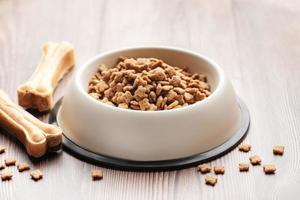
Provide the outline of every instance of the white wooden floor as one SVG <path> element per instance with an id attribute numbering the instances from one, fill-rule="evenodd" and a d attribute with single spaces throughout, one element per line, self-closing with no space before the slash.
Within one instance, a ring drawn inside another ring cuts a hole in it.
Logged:
<path id="1" fill-rule="evenodd" d="M 83 162 L 65 153 L 33 163 L 29 160 L 21 146 L 1 129 L 0 144 L 7 147 L 7 153 L 0 155 L 0 161 L 10 156 L 15 156 L 18 161 L 26 161 L 43 171 L 45 176 L 43 180 L 36 183 L 30 180 L 28 173 L 19 174 L 12 168 L 15 175 L 12 181 L 0 183 L 0 200 L 33 199 L 148 199 L 226 199 L 230 200 L 241 199 L 245 200 L 256 199 L 298 199 L 300 179 L 300 28 L 300 2 L 296 0 L 152 0 L 145 1 L 137 0 L 25 0 L 0 0 L 0 87 L 16 101 L 16 87 L 30 76 L 38 62 L 40 45 L 48 40 L 57 41 L 66 40 L 74 44 L 77 51 L 77 70 L 89 57 L 104 51 L 122 47 L 141 45 L 168 45 L 190 49 L 210 57 L 220 64 L 231 79 L 238 95 L 246 102 L 251 113 L 251 129 L 245 141 L 253 145 L 253 151 L 246 155 L 235 150 L 223 157 L 212 162 L 212 165 L 221 164 L 226 167 L 225 176 L 219 176 L 218 184 L 214 187 L 204 185 L 204 177 L 193 168 L 178 171 L 149 173 L 122 172 L 103 168 L 104 178 L 101 182 L 91 182 L 90 172 L 95 166 Z M 238 173 L 238 162 L 247 161 L 249 156 L 256 153 L 262 156 L 264 163 L 275 163 L 279 171 L 273 176 L 265 176 L 261 167 L 251 167 L 249 173 Z M 286 145 L 286 154 L 282 157 L 272 156 L 272 147 L 275 143 Z M 62 95 L 66 84 L 71 77 L 72 73 L 62 83 L 56 93 L 56 100 Z"/>

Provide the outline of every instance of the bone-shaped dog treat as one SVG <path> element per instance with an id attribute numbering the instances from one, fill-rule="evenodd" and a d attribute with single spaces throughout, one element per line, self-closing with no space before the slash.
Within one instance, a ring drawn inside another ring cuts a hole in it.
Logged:
<path id="1" fill-rule="evenodd" d="M 4 92 L 0 91 L 0 126 L 4 128 L 9 132 L 18 138 L 24 145 L 29 155 L 35 157 L 41 157 L 46 153 L 48 149 L 53 149 L 59 147 L 62 141 L 62 131 L 58 127 L 42 122 L 36 118 L 19 106 L 13 103 L 7 96 Z"/>
<path id="2" fill-rule="evenodd" d="M 18 91 L 18 100 L 20 105 L 26 108 L 32 108 L 36 109 L 41 112 L 50 110 L 53 104 L 53 93 L 58 83 L 69 70 L 74 66 L 75 62 L 75 56 L 74 49 L 72 45 L 66 42 L 59 43 L 47 42 L 42 48 L 42 55 L 39 63 L 35 71 L 27 82 L 19 86 Z"/>

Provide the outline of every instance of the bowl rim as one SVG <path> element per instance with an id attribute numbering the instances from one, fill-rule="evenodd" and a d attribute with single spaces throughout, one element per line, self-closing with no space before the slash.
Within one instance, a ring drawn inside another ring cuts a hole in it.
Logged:
<path id="1" fill-rule="evenodd" d="M 203 55 L 190 50 L 185 49 L 177 47 L 167 46 L 136 46 L 132 47 L 120 48 L 104 52 L 96 55 L 91 58 L 82 65 L 75 74 L 75 84 L 82 95 L 96 106 L 100 107 L 103 106 L 106 108 L 116 112 L 141 113 L 139 114 L 172 113 L 178 113 L 187 111 L 193 109 L 200 108 L 209 102 L 216 98 L 216 97 L 221 91 L 225 84 L 225 79 L 226 75 L 222 68 L 214 61 L 206 56 Z M 150 111 L 146 111 L 129 109 L 121 108 L 114 106 L 112 106 L 97 100 L 90 96 L 87 91 L 85 91 L 84 87 L 81 80 L 83 72 L 89 68 L 94 62 L 102 57 L 119 52 L 120 54 L 124 51 L 139 50 L 148 50 L 146 49 L 158 50 L 175 51 L 181 53 L 189 54 L 193 56 L 197 57 L 209 63 L 211 67 L 213 67 L 216 72 L 217 76 L 219 80 L 215 89 L 210 96 L 202 100 L 190 105 L 184 107 L 173 109 L 168 110 Z"/>

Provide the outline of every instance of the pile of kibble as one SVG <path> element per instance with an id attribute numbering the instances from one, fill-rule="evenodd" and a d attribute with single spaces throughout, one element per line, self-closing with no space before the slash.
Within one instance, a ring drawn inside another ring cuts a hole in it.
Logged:
<path id="1" fill-rule="evenodd" d="M 182 107 L 193 104 L 206 98 L 211 94 L 210 86 L 205 75 L 196 73 L 190 73 L 187 68 L 168 65 L 161 60 L 154 58 L 130 58 L 120 57 L 120 58 L 115 67 L 110 68 L 104 65 L 99 66 L 98 70 L 94 76 L 91 79 L 88 86 L 88 93 L 96 99 L 110 105 L 122 108 L 147 111 L 150 110 L 168 110 Z"/>

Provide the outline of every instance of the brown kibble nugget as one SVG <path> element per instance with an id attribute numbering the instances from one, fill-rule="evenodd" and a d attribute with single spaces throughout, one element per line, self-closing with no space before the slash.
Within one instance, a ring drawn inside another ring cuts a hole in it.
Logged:
<path id="1" fill-rule="evenodd" d="M 240 163 L 239 166 L 240 173 L 241 172 L 245 172 L 249 171 L 249 164 L 244 163 Z"/>
<path id="2" fill-rule="evenodd" d="M 14 158 L 7 158 L 9 159 L 5 159 L 5 163 L 7 167 L 8 166 L 15 165 L 16 161 L 16 159 Z"/>
<path id="3" fill-rule="evenodd" d="M 33 180 L 37 181 L 43 178 L 43 175 L 41 171 L 39 170 L 35 170 L 31 172 L 30 175 Z"/>
<path id="4" fill-rule="evenodd" d="M 284 149 L 285 147 L 284 146 L 276 145 L 273 147 L 273 154 L 276 155 L 283 155 L 284 153 Z"/>
<path id="5" fill-rule="evenodd" d="M 4 153 L 5 151 L 5 147 L 4 147 L 0 145 L 0 154 Z"/>
<path id="6" fill-rule="evenodd" d="M 206 184 L 211 186 L 215 186 L 215 185 L 217 182 L 217 177 L 211 176 L 206 176 L 205 178 L 205 182 Z"/>
<path id="7" fill-rule="evenodd" d="M 97 180 L 101 180 L 103 178 L 103 174 L 101 170 L 99 170 L 95 169 L 97 170 L 92 170 L 91 175 L 94 181 Z"/>
<path id="8" fill-rule="evenodd" d="M 2 181 L 4 181 L 11 180 L 13 176 L 12 173 L 13 172 L 7 171 L 1 173 L 1 177 Z"/>
<path id="9" fill-rule="evenodd" d="M 263 169 L 265 173 L 266 174 L 275 174 L 276 169 L 275 165 L 269 164 L 270 165 L 265 165 L 264 164 Z"/>
<path id="10" fill-rule="evenodd" d="M 262 161 L 260 157 L 257 155 L 253 156 L 252 155 L 249 159 L 252 165 L 260 165 L 261 161 Z"/>
<path id="11" fill-rule="evenodd" d="M 214 169 L 215 174 L 224 174 L 225 173 L 225 169 L 224 166 L 215 166 Z"/>
<path id="12" fill-rule="evenodd" d="M 0 170 L 4 169 L 5 168 L 5 164 L 4 163 L 0 163 Z"/>
<path id="13" fill-rule="evenodd" d="M 251 145 L 243 143 L 244 144 L 240 144 L 238 147 L 239 151 L 245 152 L 249 152 L 251 149 Z"/>
<path id="14" fill-rule="evenodd" d="M 211 166 L 208 164 L 202 164 L 197 166 L 197 171 L 199 171 L 203 174 L 211 172 Z"/>
<path id="15" fill-rule="evenodd" d="M 30 169 L 30 168 L 29 164 L 25 163 L 19 163 L 17 166 L 19 172 L 22 172 Z"/>

